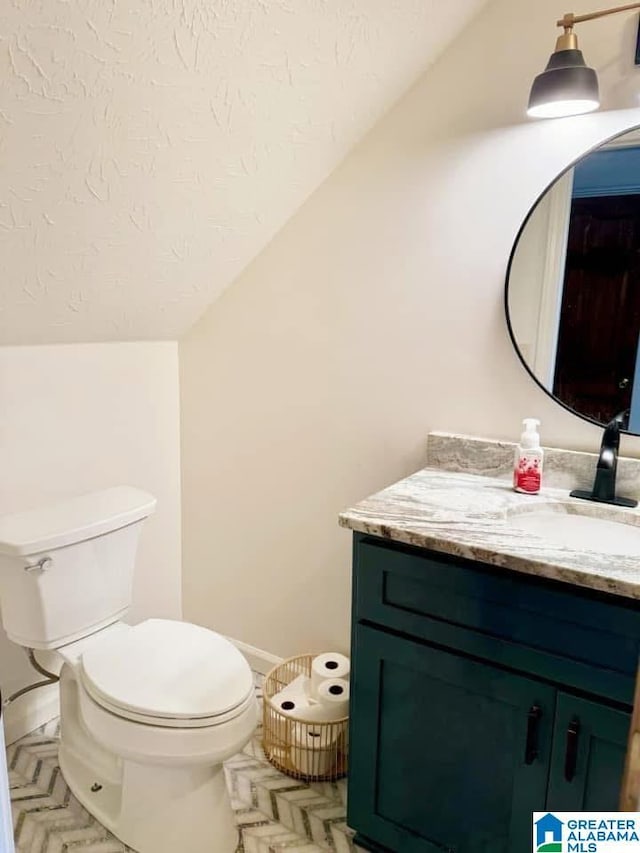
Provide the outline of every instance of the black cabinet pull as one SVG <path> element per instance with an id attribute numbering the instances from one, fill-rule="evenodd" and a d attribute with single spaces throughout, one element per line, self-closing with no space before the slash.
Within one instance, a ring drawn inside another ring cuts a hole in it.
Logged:
<path id="1" fill-rule="evenodd" d="M 538 754 L 538 736 L 539 722 L 542 716 L 542 709 L 534 703 L 531 707 L 528 713 L 527 730 L 525 750 L 525 764 L 529 765 L 533 763 Z"/>
<path id="2" fill-rule="evenodd" d="M 569 724 L 567 731 L 566 748 L 564 770 L 564 774 L 566 782 L 571 782 L 575 776 L 577 760 L 578 746 L 578 741 L 580 730 L 580 721 L 574 717 Z"/>

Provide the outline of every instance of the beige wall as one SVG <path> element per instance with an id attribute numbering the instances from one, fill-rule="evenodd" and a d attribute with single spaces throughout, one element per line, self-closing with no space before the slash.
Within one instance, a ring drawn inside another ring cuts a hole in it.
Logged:
<path id="1" fill-rule="evenodd" d="M 139 343 L 0 348 L 0 514 L 30 508 L 56 499 L 126 482 L 148 490 L 158 497 L 158 508 L 143 529 L 136 572 L 132 621 L 151 615 L 174 617 L 181 616 L 179 427 L 177 343 Z M 7 735 L 10 740 L 52 715 L 50 705 L 56 696 L 40 691 L 19 700 L 6 711 Z M 0 632 L 0 682 L 4 696 L 37 679 L 28 666 L 23 653 Z"/>
<path id="2" fill-rule="evenodd" d="M 126 2 L 98 0 L 5 0 L 0 3 L 0 253 L 3 271 L 0 340 L 4 345 L 173 339 L 184 333 L 421 72 L 486 0 L 352 0 L 348 2 L 225 0 L 133 0 Z"/>
<path id="3" fill-rule="evenodd" d="M 611 112 L 556 122 L 526 122 L 524 109 L 532 76 L 543 68 L 554 43 L 557 3 L 496 0 L 317 192 L 181 343 L 183 474 L 183 589 L 185 615 L 253 645 L 282 655 L 348 644 L 350 577 L 350 534 L 337 527 L 338 510 L 423 465 L 426 433 L 431 429 L 462 431 L 494 437 L 517 438 L 523 416 L 540 416 L 544 442 L 575 448 L 596 448 L 599 431 L 556 406 L 528 378 L 510 346 L 502 310 L 504 276 L 511 244 L 528 209 L 542 190 L 567 163 L 604 137 L 640 119 L 640 112 Z M 584 26 L 581 42 L 588 59 L 600 69 L 606 106 L 626 106 L 639 77 L 631 69 L 634 22 L 624 16 Z M 623 450 L 638 454 L 639 441 L 625 438 Z M 583 12 L 598 7 L 598 2 L 585 2 Z"/>

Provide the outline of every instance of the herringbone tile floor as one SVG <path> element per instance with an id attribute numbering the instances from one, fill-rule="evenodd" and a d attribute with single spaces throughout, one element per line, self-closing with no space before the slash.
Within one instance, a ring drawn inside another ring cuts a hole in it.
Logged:
<path id="1" fill-rule="evenodd" d="M 282 774 L 266 761 L 261 746 L 261 735 L 259 730 L 243 752 L 225 763 L 227 782 L 239 829 L 239 853 L 319 853 L 332 850 L 336 853 L 349 853 L 355 849 L 345 822 L 346 788 L 344 781 L 307 785 Z M 72 795 L 59 769 L 57 757 L 59 725 L 55 720 L 9 747 L 7 751 L 16 849 L 16 853 L 129 853 L 130 849 L 112 835 L 87 812 Z M 257 676 L 257 692 L 261 699 L 261 678 Z"/>

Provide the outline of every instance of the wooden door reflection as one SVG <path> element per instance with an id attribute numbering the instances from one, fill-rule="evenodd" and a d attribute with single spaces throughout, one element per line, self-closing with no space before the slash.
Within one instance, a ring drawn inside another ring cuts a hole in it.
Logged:
<path id="1" fill-rule="evenodd" d="M 553 392 L 562 401 L 583 415 L 605 423 L 630 406 L 640 325 L 640 194 L 574 199 L 572 203 Z"/>

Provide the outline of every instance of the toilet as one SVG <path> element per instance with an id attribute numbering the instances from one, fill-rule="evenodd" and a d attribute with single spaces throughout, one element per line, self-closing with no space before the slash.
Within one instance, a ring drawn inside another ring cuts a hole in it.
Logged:
<path id="1" fill-rule="evenodd" d="M 0 609 L 3 627 L 12 641 L 29 649 L 54 651 L 60 660 L 60 766 L 67 784 L 84 807 L 125 844 L 142 853 L 234 853 L 238 837 L 221 763 L 242 749 L 253 735 L 257 722 L 257 704 L 251 670 L 244 657 L 227 639 L 208 629 L 182 621 L 150 619 L 132 626 L 122 621 L 130 606 L 135 557 L 142 522 L 155 510 L 155 498 L 142 490 L 123 486 L 96 492 L 40 509 L 0 517 Z"/>

